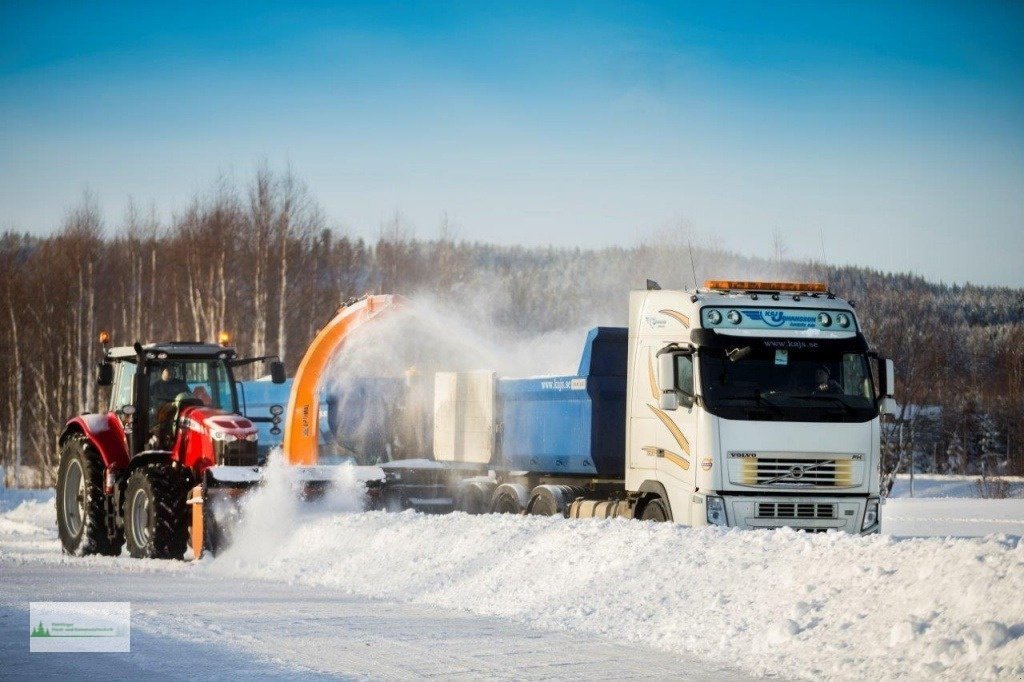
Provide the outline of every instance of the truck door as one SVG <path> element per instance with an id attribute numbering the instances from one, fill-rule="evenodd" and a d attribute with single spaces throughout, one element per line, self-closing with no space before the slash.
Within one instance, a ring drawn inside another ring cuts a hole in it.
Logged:
<path id="1" fill-rule="evenodd" d="M 688 513 L 690 494 L 694 491 L 695 469 L 698 464 L 696 448 L 698 420 L 694 403 L 694 382 L 693 359 L 691 355 L 679 355 L 675 357 L 676 383 L 679 389 L 678 406 L 675 410 L 656 410 L 659 432 L 659 445 L 665 450 L 656 460 L 658 479 L 665 487 L 669 494 L 673 515 L 677 522 L 689 522 L 683 516 Z"/>
<path id="2" fill-rule="evenodd" d="M 629 441 L 627 445 L 628 465 L 631 470 L 649 470 L 653 479 L 657 460 L 654 448 L 658 442 L 656 430 L 659 426 L 658 420 L 651 408 L 658 405 L 659 395 L 654 365 L 654 348 L 649 342 L 639 347 L 634 359 L 632 393 L 629 397 L 628 409 L 629 427 Z"/>

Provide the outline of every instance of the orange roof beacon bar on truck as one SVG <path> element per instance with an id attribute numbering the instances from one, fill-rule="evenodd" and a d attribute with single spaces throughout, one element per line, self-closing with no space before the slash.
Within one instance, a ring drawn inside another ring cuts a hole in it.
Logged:
<path id="1" fill-rule="evenodd" d="M 826 284 L 820 283 L 778 282 L 754 281 L 714 280 L 705 280 L 704 288 L 715 290 L 759 291 L 763 292 L 782 291 L 789 291 L 809 293 L 828 293 L 828 288 Z"/>

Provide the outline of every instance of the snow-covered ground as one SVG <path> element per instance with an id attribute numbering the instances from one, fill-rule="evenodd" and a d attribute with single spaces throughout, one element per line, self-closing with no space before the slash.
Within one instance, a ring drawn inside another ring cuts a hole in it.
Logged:
<path id="1" fill-rule="evenodd" d="M 141 669 L 186 674 L 191 668 L 162 667 L 159 661 L 200 656 L 199 676 L 233 676 L 237 671 L 278 676 L 305 673 L 377 678 L 421 676 L 563 678 L 632 676 L 718 678 L 740 674 L 819 678 L 1016 677 L 1024 674 L 1024 500 L 892 499 L 885 504 L 883 535 L 872 537 L 700 529 L 620 520 L 582 521 L 533 517 L 357 513 L 336 499 L 316 508 L 299 506 L 281 486 L 269 485 L 257 495 L 240 544 L 222 556 L 193 563 L 104 558 L 70 559 L 59 554 L 51 493 L 23 501 L 17 492 L 0 496 L 0 609 L 3 615 L 0 651 L 16 672 L 60 671 L 61 660 L 26 653 L 26 602 L 35 599 L 130 599 L 133 603 L 133 654 L 110 654 Z"/>

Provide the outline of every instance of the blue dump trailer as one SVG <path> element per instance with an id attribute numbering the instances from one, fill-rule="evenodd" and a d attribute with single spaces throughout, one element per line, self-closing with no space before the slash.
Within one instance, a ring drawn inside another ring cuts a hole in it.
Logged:
<path id="1" fill-rule="evenodd" d="M 627 333 L 626 328 L 598 327 L 589 332 L 576 375 L 517 379 L 505 378 L 497 380 L 497 401 L 500 424 L 499 444 L 495 466 L 501 471 L 528 471 L 540 474 L 621 478 L 624 464 Z"/>
<path id="2" fill-rule="evenodd" d="M 561 512 L 582 493 L 605 487 L 621 490 L 624 471 L 626 404 L 627 328 L 599 327 L 589 331 L 577 372 L 572 375 L 505 379 L 487 371 L 384 378 L 351 378 L 336 382 L 326 381 L 321 393 L 321 460 L 326 463 L 345 461 L 382 467 L 386 474 L 382 504 L 391 509 L 408 508 L 437 512 L 460 510 L 477 513 L 486 511 L 550 513 L 554 506 Z M 260 441 L 267 449 L 281 443 L 280 425 L 273 422 L 274 414 L 286 408 L 291 383 L 276 385 L 265 381 L 243 382 L 238 389 L 244 413 L 260 427 Z"/>

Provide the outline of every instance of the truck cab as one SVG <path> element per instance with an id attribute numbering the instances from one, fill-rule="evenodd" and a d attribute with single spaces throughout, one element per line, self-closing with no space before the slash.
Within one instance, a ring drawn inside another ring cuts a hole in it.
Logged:
<path id="1" fill-rule="evenodd" d="M 818 533 L 831 529 L 868 534 L 879 530 L 880 418 L 893 391 L 892 364 L 870 351 L 852 304 L 832 294 L 823 283 L 709 281 L 693 290 L 671 291 L 655 289 L 631 292 L 627 373 L 626 488 L 628 492 L 658 495 L 673 521 L 698 526 L 707 524 L 745 528 L 793 527 Z"/>

